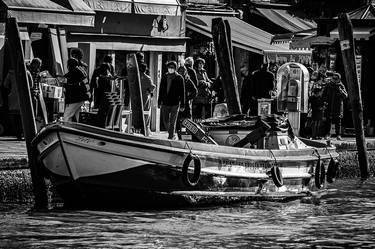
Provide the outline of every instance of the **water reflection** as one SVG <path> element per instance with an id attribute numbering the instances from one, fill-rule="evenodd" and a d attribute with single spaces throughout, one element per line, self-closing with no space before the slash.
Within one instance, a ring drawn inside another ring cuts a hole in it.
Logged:
<path id="1" fill-rule="evenodd" d="M 358 189 L 354 180 L 347 181 L 343 180 L 331 186 L 339 190 L 322 198 L 320 205 L 307 204 L 297 201 L 286 203 L 258 202 L 226 207 L 222 207 L 188 210 L 179 210 L 136 212 L 62 211 L 56 211 L 45 213 L 27 213 L 29 207 L 23 206 L 3 206 L 0 210 L 0 248 L 140 248 L 278 248 L 282 247 L 295 248 L 359 248 L 375 248 L 375 181 L 371 180 Z"/>

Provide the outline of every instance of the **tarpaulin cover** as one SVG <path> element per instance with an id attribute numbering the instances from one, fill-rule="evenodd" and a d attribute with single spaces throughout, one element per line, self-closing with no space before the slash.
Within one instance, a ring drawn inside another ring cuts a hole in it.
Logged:
<path id="1" fill-rule="evenodd" d="M 212 23 L 212 19 L 220 17 L 228 21 L 230 25 L 232 38 L 233 46 L 257 53 L 262 54 L 264 50 L 288 50 L 288 46 L 282 45 L 271 45 L 272 34 L 269 33 L 255 27 L 235 17 L 222 16 L 204 15 L 187 15 L 187 28 L 200 33 L 208 37 L 212 38 L 211 29 Z"/>

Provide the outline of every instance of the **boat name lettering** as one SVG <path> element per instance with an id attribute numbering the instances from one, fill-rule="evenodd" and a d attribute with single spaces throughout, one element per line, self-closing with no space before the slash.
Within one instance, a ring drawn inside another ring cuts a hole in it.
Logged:
<path id="1" fill-rule="evenodd" d="M 269 167 L 269 163 L 267 162 L 262 162 L 244 161 L 236 161 L 226 160 L 222 160 L 222 165 L 225 166 L 242 166 L 246 168 L 267 168 Z"/>
<path id="2" fill-rule="evenodd" d="M 77 141 L 85 143 L 89 143 L 93 141 L 91 138 L 79 136 L 76 138 Z"/>
<path id="3" fill-rule="evenodd" d="M 187 121 L 189 120 L 185 120 L 184 119 L 183 124 L 186 128 L 187 129 L 194 134 L 196 134 L 198 132 L 198 128 L 193 125 L 189 122 Z"/>

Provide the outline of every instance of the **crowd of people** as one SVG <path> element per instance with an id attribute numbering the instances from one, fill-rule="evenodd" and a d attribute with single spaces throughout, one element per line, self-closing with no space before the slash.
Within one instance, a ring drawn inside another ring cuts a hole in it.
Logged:
<path id="1" fill-rule="evenodd" d="M 168 139 L 174 139 L 181 138 L 181 121 L 186 118 L 203 119 L 211 117 L 213 100 L 217 103 L 225 103 L 224 93 L 220 76 L 213 81 L 209 78 L 205 69 L 205 60 L 201 58 L 194 59 L 190 57 L 180 60 L 178 64 L 174 61 L 167 62 L 167 71 L 161 78 L 159 93 L 157 101 L 158 106 L 161 110 L 161 118 L 163 126 L 168 132 Z M 342 128 L 341 121 L 343 117 L 343 101 L 348 96 L 339 73 L 327 71 L 327 67 L 323 65 L 316 71 L 311 70 L 309 86 L 309 112 L 307 120 L 304 126 L 306 135 L 314 139 L 329 137 L 331 130 L 331 125 L 335 124 L 336 138 L 341 140 Z M 112 57 L 108 55 L 104 57 L 103 62 L 94 70 L 90 83 L 88 80 L 87 65 L 82 61 L 83 53 L 81 49 L 75 48 L 71 50 L 70 57 L 67 62 L 68 72 L 63 76 L 65 80 L 65 109 L 63 117 L 64 121 L 79 121 L 79 114 L 85 101 L 93 101 L 93 108 L 100 108 L 106 92 L 111 91 L 113 82 L 117 77 L 112 62 Z M 240 67 L 242 86 L 240 100 L 243 113 L 254 116 L 258 115 L 258 99 L 275 97 L 277 67 L 263 63 L 259 69 L 251 73 L 246 65 Z M 147 65 L 144 60 L 144 53 L 138 52 L 136 56 L 138 62 L 144 111 L 149 113 L 156 86 L 151 79 Z M 22 128 L 20 125 L 19 106 L 14 86 L 14 70 L 10 70 L 4 82 L 5 88 L 9 90 L 9 106 L 10 120 L 13 121 L 17 137 L 21 137 Z M 27 66 L 27 74 L 32 92 L 36 110 L 39 110 L 37 97 L 41 90 L 37 86 L 40 81 L 42 62 L 39 58 L 35 58 Z M 145 116 L 147 132 L 150 132 L 150 114 Z M 129 105 L 129 92 L 125 96 L 124 106 Z"/>
<path id="2" fill-rule="evenodd" d="M 331 126 L 334 123 L 335 127 L 336 138 L 341 141 L 342 131 L 342 121 L 344 110 L 344 100 L 349 96 L 344 85 L 341 81 L 341 75 L 336 72 L 327 71 L 327 69 L 323 64 L 318 70 L 311 73 L 309 90 L 309 104 L 310 110 L 307 122 L 305 126 L 307 129 L 311 128 L 311 138 L 315 139 L 326 138 L 330 138 Z"/>

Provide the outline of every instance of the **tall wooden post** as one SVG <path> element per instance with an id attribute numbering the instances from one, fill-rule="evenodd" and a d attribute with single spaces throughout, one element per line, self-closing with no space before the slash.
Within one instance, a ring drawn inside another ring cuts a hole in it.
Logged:
<path id="1" fill-rule="evenodd" d="M 220 71 L 220 74 L 222 77 L 224 93 L 227 101 L 228 107 L 228 111 L 230 115 L 242 113 L 239 98 L 239 94 L 237 81 L 235 71 L 233 55 L 233 50 L 231 45 L 230 28 L 229 23 L 224 21 L 222 18 L 216 18 L 212 20 L 212 34 L 216 53 Z"/>
<path id="2" fill-rule="evenodd" d="M 354 124 L 356 131 L 356 141 L 361 177 L 363 180 L 369 178 L 369 162 L 367 153 L 367 149 L 363 125 L 363 109 L 361 97 L 361 93 L 360 86 L 358 81 L 356 69 L 355 64 L 355 47 L 353 35 L 353 29 L 352 24 L 349 18 L 348 14 L 340 14 L 338 21 L 338 27 L 340 39 L 340 43 L 348 89 L 349 98 L 351 103 L 352 109 L 352 116 Z"/>
<path id="3" fill-rule="evenodd" d="M 12 67 L 15 71 L 16 81 L 16 87 L 18 94 L 18 98 L 20 106 L 21 117 L 28 156 L 35 200 L 35 209 L 44 209 L 48 208 L 48 200 L 46 187 L 43 175 L 42 174 L 42 169 L 38 163 L 36 152 L 31 143 L 31 141 L 36 137 L 37 130 L 31 96 L 30 91 L 30 87 L 26 71 L 22 46 L 17 22 L 15 18 L 8 18 L 6 29 L 7 40 Z"/>

